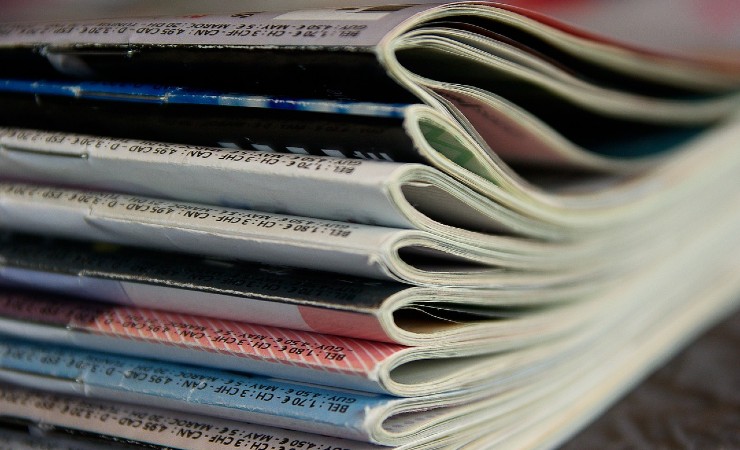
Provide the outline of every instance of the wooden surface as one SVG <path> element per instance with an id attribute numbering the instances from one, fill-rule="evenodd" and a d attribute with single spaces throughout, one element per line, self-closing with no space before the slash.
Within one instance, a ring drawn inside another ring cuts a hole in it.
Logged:
<path id="1" fill-rule="evenodd" d="M 715 327 L 670 361 L 609 410 L 600 418 L 563 446 L 561 450 L 600 449 L 608 450 L 625 449 L 698 449 L 723 450 L 740 449 L 740 310 L 732 316 Z"/>

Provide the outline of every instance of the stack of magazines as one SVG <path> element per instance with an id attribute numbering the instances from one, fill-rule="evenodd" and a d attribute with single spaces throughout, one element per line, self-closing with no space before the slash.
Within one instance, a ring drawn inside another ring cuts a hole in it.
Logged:
<path id="1" fill-rule="evenodd" d="M 0 434 L 19 448 L 54 442 L 57 448 L 158 448 L 298 450 L 551 448 L 559 445 L 696 335 L 735 309 L 740 301 L 740 60 L 725 40 L 708 41 L 731 26 L 706 32 L 702 52 L 690 52 L 688 32 L 660 47 L 643 37 L 607 36 L 607 17 L 640 17 L 649 2 L 630 1 L 520 6 L 479 2 L 361 7 L 58 22 L 0 24 Z M 692 1 L 672 2 L 673 27 L 692 29 Z"/>

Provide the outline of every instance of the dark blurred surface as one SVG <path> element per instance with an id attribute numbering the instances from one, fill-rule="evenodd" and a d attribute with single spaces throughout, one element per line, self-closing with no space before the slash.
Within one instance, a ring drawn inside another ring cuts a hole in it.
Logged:
<path id="1" fill-rule="evenodd" d="M 713 328 L 642 383 L 601 417 L 563 446 L 561 450 L 592 449 L 740 449 L 740 310 L 728 319 Z"/>

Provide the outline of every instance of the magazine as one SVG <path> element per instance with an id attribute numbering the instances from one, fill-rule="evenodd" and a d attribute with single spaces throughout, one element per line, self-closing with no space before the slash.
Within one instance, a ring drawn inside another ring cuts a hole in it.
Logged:
<path id="1" fill-rule="evenodd" d="M 520 255 L 516 251 L 475 246 L 474 242 L 442 236 L 419 230 L 391 228 L 175 201 L 102 191 L 93 191 L 32 184 L 0 181 L 0 206 L 5 213 L 0 219 L 3 229 L 62 237 L 115 243 L 236 260 L 282 265 L 381 279 L 403 281 L 410 284 L 488 287 L 506 285 L 522 287 L 566 283 L 588 276 L 595 277 L 604 270 L 601 266 L 555 265 L 548 263 L 548 251 L 534 252 L 530 255 Z M 521 269 L 527 260 L 532 266 L 529 271 L 505 269 Z M 51 213 L 54 217 L 53 223 L 47 219 Z M 537 260 L 544 266 L 537 269 Z"/>
<path id="2" fill-rule="evenodd" d="M 441 433 L 425 439 L 418 439 L 406 444 L 390 446 L 380 446 L 359 441 L 337 438 L 239 421 L 217 418 L 180 410 L 168 410 L 150 406 L 143 407 L 119 402 L 98 400 L 48 392 L 0 383 L 0 422 L 9 422 L 14 428 L 25 426 L 34 430 L 37 437 L 40 433 L 37 428 L 43 429 L 43 446 L 37 446 L 37 440 L 26 444 L 28 436 L 19 435 L 8 436 L 8 442 L 18 440 L 29 447 L 18 446 L 18 449 L 85 450 L 103 445 L 118 449 L 112 442 L 126 442 L 137 448 L 141 445 L 192 450 L 212 450 L 242 448 L 252 448 L 262 450 L 379 450 L 391 448 L 399 450 L 426 450 L 459 447 L 466 442 L 492 433 L 492 426 L 485 424 L 459 430 L 453 435 Z M 90 447 L 70 440 L 81 435 L 93 443 Z M 51 446 L 52 439 L 69 446 Z"/>
<path id="3" fill-rule="evenodd" d="M 544 334 L 577 323 L 577 318 L 569 314 L 570 308 L 554 308 L 581 300 L 603 286 L 596 283 L 568 285 L 547 289 L 460 289 L 410 286 L 404 284 L 284 267 L 219 261 L 179 254 L 175 265 L 172 254 L 133 248 L 21 235 L 0 235 L 0 284 L 10 287 L 30 289 L 135 307 L 147 308 L 256 324 L 414 346 L 427 345 L 455 345 L 476 340 L 481 346 L 501 340 L 502 336 L 519 336 L 523 330 L 535 329 Z"/>
<path id="4" fill-rule="evenodd" d="M 109 437 L 97 436 L 72 436 L 56 430 L 43 429 L 43 425 L 33 424 L 28 425 L 29 431 L 17 430 L 26 424 L 21 420 L 12 418 L 8 419 L 11 423 L 4 427 L 0 416 L 0 440 L 6 447 L 15 450 L 94 450 L 99 449 L 102 445 L 113 450 L 135 450 L 140 448 L 131 443 L 126 444 L 117 441 L 122 440 Z"/>
<path id="5" fill-rule="evenodd" d="M 512 379 L 515 374 L 527 374 L 533 366 L 543 366 L 586 342 L 597 331 L 587 320 L 596 310 L 596 304 L 567 309 L 557 316 L 564 319 L 564 324 L 551 325 L 540 333 L 534 320 L 531 327 L 512 331 L 519 334 L 457 344 L 429 343 L 423 347 L 406 347 L 394 344 L 340 337 L 162 311 L 114 306 L 21 292 L 3 292 L 0 296 L 0 332 L 18 337 L 72 345 L 100 351 L 115 351 L 123 354 L 258 374 L 304 382 L 324 384 L 343 388 L 408 396 L 475 388 L 490 384 L 501 385 L 495 378 Z"/>
<path id="6" fill-rule="evenodd" d="M 278 5 L 231 13 L 19 23 L 0 23 L 0 293 L 0 381 L 0 420 L 0 437 L 5 428 L 161 447 L 232 448 L 247 446 L 268 450 L 553 448 L 570 436 L 697 334 L 739 306 L 740 61 L 737 18 L 694 0 L 626 0 L 619 2 L 461 2 L 432 5 L 335 6 L 277 12 Z M 32 448 L 37 444 L 10 433 L 9 439 Z"/>
<path id="7" fill-rule="evenodd" d="M 70 395 L 82 395 L 94 401 L 109 400 L 176 410 L 186 410 L 194 414 L 308 432 L 384 445 L 416 445 L 446 435 L 457 440 L 470 427 L 485 425 L 489 432 L 505 428 L 521 417 L 521 411 L 539 399 L 555 392 L 571 380 L 575 361 L 562 361 L 560 366 L 532 377 L 531 382 L 492 387 L 469 392 L 455 392 L 412 398 L 401 398 L 279 380 L 185 365 L 174 365 L 152 360 L 128 358 L 115 355 L 14 340 L 5 338 L 0 344 L 0 379 L 19 386 Z"/>
<path id="8" fill-rule="evenodd" d="M 588 210 L 554 204 L 547 208 L 488 182 L 478 185 L 476 191 L 427 165 L 385 161 L 349 159 L 340 157 L 228 149 L 15 128 L 0 128 L 0 175 L 4 177 L 100 189 L 210 204 L 399 228 L 414 228 L 473 241 L 482 246 L 513 249 L 523 253 L 548 246 L 543 242 L 538 244 L 504 238 L 499 235 L 521 235 L 549 241 L 573 240 L 574 236 L 603 229 L 608 215 L 612 227 L 624 214 L 628 201 L 635 202 L 643 187 L 656 181 L 650 177 L 630 180 L 633 186 L 622 186 L 622 204 L 597 206 Z M 624 184 L 624 180 L 604 177 L 602 183 Z M 573 248 L 551 246 L 559 252 L 573 252 Z M 287 134 L 289 139 L 296 139 L 295 134 Z"/>
<path id="9" fill-rule="evenodd" d="M 740 160 L 734 148 L 740 128 L 735 120 L 694 142 L 687 151 L 660 168 L 646 186 L 660 186 L 655 195 L 647 195 L 630 205 L 627 222 L 574 243 L 574 247 L 585 246 L 592 255 L 608 252 L 613 258 L 585 259 L 579 263 L 562 264 L 556 249 L 493 234 L 487 245 L 464 233 L 451 234 L 414 229 L 400 229 L 182 202 L 109 192 L 91 191 L 6 181 L 1 183 L 0 204 L 5 212 L 0 221 L 5 229 L 90 240 L 96 240 L 231 259 L 291 266 L 424 285 L 490 288 L 541 288 L 618 275 L 629 269 L 656 245 L 673 234 L 687 232 L 684 215 L 700 220 L 699 209 L 708 207 L 719 192 L 733 191 L 733 177 Z M 690 196 L 694 212 L 682 207 Z M 497 247 L 494 243 L 507 243 L 518 245 Z M 53 212 L 54 222 L 45 219 Z M 518 243 L 531 250 L 528 254 Z"/>
<path id="10" fill-rule="evenodd" d="M 241 88 L 257 87 L 272 94 L 298 90 L 303 98 L 314 96 L 417 99 L 447 117 L 458 121 L 471 135 L 482 140 L 486 157 L 499 156 L 534 162 L 605 169 L 615 167 L 607 150 L 593 151 L 588 144 L 594 138 L 608 141 L 649 129 L 648 136 L 660 137 L 663 125 L 689 126 L 711 123 L 736 108 L 740 71 L 733 57 L 707 64 L 706 58 L 671 55 L 630 46 L 586 32 L 546 14 L 502 3 L 473 2 L 438 5 L 399 5 L 395 7 L 304 10 L 288 12 L 245 12 L 228 16 L 121 18 L 75 23 L 4 24 L 0 30 L 8 74 L 41 78 L 53 69 L 68 75 L 183 84 L 206 84 Z M 577 141 L 567 134 L 577 128 L 600 131 Z M 364 75 L 358 78 L 343 76 L 349 68 Z M 582 28 L 589 28 L 589 16 L 578 16 Z"/>
<path id="11" fill-rule="evenodd" d="M 20 337 L 77 345 L 96 350 L 110 350 L 172 361 L 182 361 L 233 370 L 251 371 L 265 375 L 377 392 L 413 396 L 466 388 L 474 389 L 503 380 L 515 381 L 518 375 L 531 373 L 533 368 L 574 360 L 602 337 L 617 344 L 613 333 L 626 332 L 626 323 L 641 324 L 635 317 L 648 315 L 647 306 L 673 308 L 672 298 L 693 298 L 691 293 L 725 274 L 724 264 L 737 264 L 734 252 L 718 251 L 736 246 L 735 232 L 738 220 L 737 193 L 714 195 L 697 205 L 707 209 L 685 211 L 680 221 L 691 230 L 690 234 L 668 235 L 663 245 L 654 247 L 641 264 L 620 278 L 618 283 L 570 305 L 562 306 L 577 326 L 563 329 L 559 336 L 534 345 L 511 346 L 513 341 L 504 339 L 498 343 L 510 350 L 491 354 L 480 354 L 497 348 L 491 342 L 479 343 L 474 341 L 455 345 L 412 347 L 283 329 L 169 312 L 100 304 L 96 309 L 85 303 L 70 303 L 18 294 L 7 296 L 3 304 L 2 331 Z M 536 342 L 542 335 L 536 328 L 516 337 L 520 344 Z M 708 215 L 714 219 L 706 224 Z"/>
<path id="12" fill-rule="evenodd" d="M 46 446 L 35 447 L 29 444 L 29 449 L 56 449 L 48 446 L 54 437 L 65 441 L 85 434 L 91 442 L 86 445 L 75 443 L 60 449 L 99 449 L 101 445 L 118 450 L 115 442 L 128 441 L 133 449 L 143 445 L 156 448 L 207 449 L 262 448 L 283 448 L 287 450 L 311 449 L 332 450 L 375 450 L 382 448 L 371 444 L 323 436 L 232 420 L 219 419 L 181 411 L 175 412 L 149 406 L 145 407 L 110 401 L 103 401 L 40 391 L 2 383 L 0 390 L 0 422 L 9 422 L 14 425 L 25 424 L 29 427 L 45 429 L 42 441 Z"/>
<path id="13" fill-rule="evenodd" d="M 322 433 L 354 433 L 354 439 L 382 439 L 386 444 L 406 442 L 411 445 L 425 443 L 425 437 L 435 438 L 435 427 L 441 439 L 460 438 L 454 430 L 463 430 L 471 448 L 484 448 L 495 444 L 503 446 L 552 446 L 607 405 L 613 397 L 620 394 L 680 347 L 682 343 L 737 306 L 738 259 L 729 253 L 717 258 L 717 248 L 738 247 L 738 241 L 727 238 L 737 226 L 738 214 L 732 210 L 716 227 L 715 232 L 694 241 L 665 263 L 619 294 L 636 294 L 627 305 L 612 302 L 612 308 L 602 308 L 602 318 L 594 320 L 596 333 L 569 355 L 561 355 L 553 365 L 539 365 L 521 385 L 505 385 L 486 389 L 401 399 L 367 393 L 344 391 L 339 395 L 346 400 L 337 411 L 330 410 L 337 393 L 330 389 L 307 385 L 289 386 L 281 381 L 190 366 L 183 366 L 64 348 L 48 343 L 37 344 L 3 338 L 0 376 L 5 380 L 28 387 L 63 393 L 90 396 L 93 404 L 102 398 L 178 409 L 179 403 L 187 400 L 189 411 L 231 419 L 263 420 Z M 312 407 L 332 411 L 320 416 L 332 423 L 329 417 L 341 416 L 358 407 L 369 416 L 358 428 L 349 428 L 345 418 L 334 428 L 309 411 Z M 425 404 L 439 409 L 418 410 L 418 420 L 402 412 L 402 404 L 412 411 Z M 652 289 L 662 294 L 651 301 L 639 297 Z M 391 415 L 372 415 L 371 402 Z M 52 423 L 64 419 L 51 405 Z M 260 419 L 259 411 L 280 416 Z M 241 381 L 241 391 L 230 389 Z M 246 391 L 245 399 L 236 396 Z M 706 263 L 695 267 L 696 260 Z M 678 280 L 675 273 L 685 273 Z M 0 397 L 7 403 L 7 394 Z"/>
<path id="14" fill-rule="evenodd" d="M 346 128 L 345 124 L 365 125 L 367 114 L 352 114 L 356 107 L 329 106 L 319 101 L 286 101 L 156 87 L 102 83 L 34 82 L 12 83 L 12 89 L 29 89 L 26 99 L 39 116 L 28 118 L 14 106 L 5 109 L 4 123 L 54 129 L 59 120 L 74 122 L 60 128 L 97 133 L 92 135 L 12 128 L 0 129 L 0 157 L 3 163 L 2 176 L 103 188 L 188 201 L 403 228 L 414 227 L 501 248 L 506 246 L 524 253 L 543 246 L 484 234 L 520 235 L 548 241 L 568 241 L 644 218 L 657 207 L 678 201 L 675 191 L 684 180 L 686 171 L 736 137 L 737 116 L 688 137 L 685 133 L 674 133 L 671 156 L 649 170 L 626 175 L 564 173 L 550 170 L 528 171 L 526 180 L 500 162 L 477 158 L 477 144 L 447 118 L 425 131 L 409 123 L 419 106 L 374 105 L 371 110 L 384 115 L 389 110 L 407 118 L 386 129 L 399 129 L 397 134 L 388 139 Z M 401 143 L 417 154 L 413 160 L 427 162 L 439 170 L 417 164 L 390 164 Z M 198 105 L 218 103 L 215 109 L 187 113 L 194 117 L 181 124 L 178 115 L 185 103 Z M 261 122 L 257 136 L 239 120 L 240 112 L 252 109 Z M 267 113 L 308 114 L 292 125 Z M 51 93 L 73 101 L 56 106 L 44 104 L 51 84 Z M 226 134 L 210 120 L 238 122 Z M 307 134 L 316 114 L 324 117 L 319 129 Z M 201 144 L 197 146 L 166 144 L 166 140 Z M 252 144 L 235 144 L 236 136 L 242 136 Z M 559 248 L 557 254 L 571 255 L 576 250 Z M 152 118 L 142 108 L 150 107 L 159 117 Z M 344 121 L 331 126 L 335 116 L 344 116 Z M 159 141 L 131 139 L 138 135 Z M 192 136 L 194 132 L 209 137 L 205 140 Z M 386 163 L 348 158 L 380 159 Z M 230 148 L 203 147 L 202 143 Z M 356 194 L 365 201 L 351 202 Z M 95 122 L 81 126 L 87 117 Z M 142 131 L 138 127 L 149 127 L 154 132 Z M 99 136 L 103 131 L 117 138 Z M 364 145 L 378 146 L 364 152 Z M 708 176 L 705 171 L 692 176 Z"/>

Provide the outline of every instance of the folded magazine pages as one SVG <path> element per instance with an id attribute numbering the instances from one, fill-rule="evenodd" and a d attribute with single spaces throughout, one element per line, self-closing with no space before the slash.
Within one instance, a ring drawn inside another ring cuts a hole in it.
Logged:
<path id="1" fill-rule="evenodd" d="M 653 153 L 667 127 L 683 128 L 713 122 L 735 108 L 740 68 L 730 59 L 712 64 L 686 58 L 673 58 L 616 43 L 574 29 L 528 9 L 497 3 L 453 3 L 436 7 L 427 5 L 266 13 L 251 12 L 229 16 L 180 17 L 101 21 L 61 24 L 6 24 L 2 30 L 2 44 L 8 63 L 5 73 L 24 75 L 33 68 L 43 77 L 54 70 L 71 75 L 183 84 L 207 84 L 239 88 L 249 83 L 269 92 L 298 91 L 302 97 L 323 96 L 368 99 L 416 99 L 455 119 L 501 156 L 577 166 L 611 167 L 608 148 L 623 136 L 633 142 L 635 133 L 653 142 L 641 150 Z M 342 76 L 349 67 L 364 74 L 360 79 Z M 590 145 L 595 136 L 608 144 L 605 148 Z M 569 135 L 573 129 L 588 133 L 580 138 Z"/>
<path id="2" fill-rule="evenodd" d="M 460 289 L 416 286 L 286 267 L 227 262 L 194 256 L 178 255 L 176 264 L 172 263 L 172 254 L 131 248 L 51 239 L 42 240 L 26 235 L 7 235 L 0 242 L 0 281 L 4 286 L 60 293 L 75 297 L 130 306 L 148 308 L 271 326 L 415 346 L 428 344 L 452 346 L 474 341 L 485 347 L 492 340 L 516 336 L 528 328 L 543 334 L 546 329 L 560 330 L 580 320 L 557 305 L 580 301 L 601 287 L 597 282 L 544 289 Z"/>
<path id="3" fill-rule="evenodd" d="M 523 2 L 484 2 L 325 7 L 286 11 L 242 5 L 233 13 L 149 15 L 40 22 L 0 22 L 0 344 L 0 439 L 33 447 L 41 434 L 64 448 L 109 446 L 279 450 L 555 448 L 697 335 L 738 307 L 740 287 L 740 48 L 735 17 L 704 16 L 716 6 L 689 0 L 598 2 Z"/>

